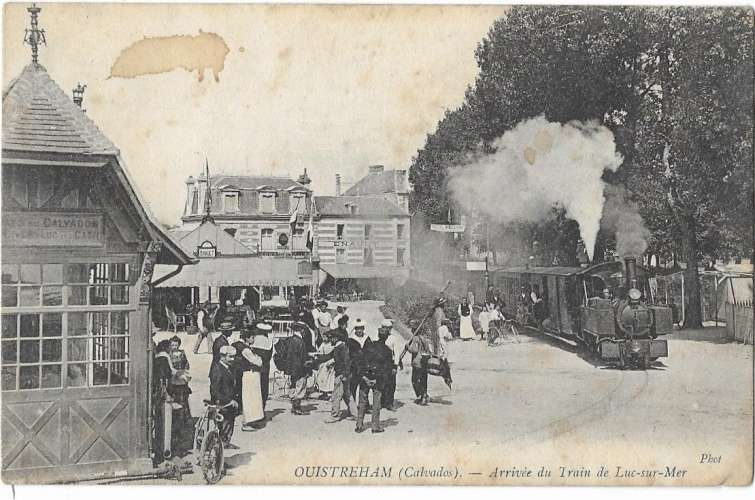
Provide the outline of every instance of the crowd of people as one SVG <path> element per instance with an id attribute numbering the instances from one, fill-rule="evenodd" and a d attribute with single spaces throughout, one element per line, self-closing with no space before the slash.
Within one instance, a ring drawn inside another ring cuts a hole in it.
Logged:
<path id="1" fill-rule="evenodd" d="M 416 333 L 406 342 L 394 331 L 392 320 L 385 319 L 378 325 L 369 325 L 360 318 L 350 318 L 344 306 L 338 306 L 331 312 L 326 301 L 305 300 L 290 300 L 290 336 L 275 339 L 269 322 L 264 318 L 239 324 L 233 317 L 222 318 L 215 329 L 207 319 L 212 312 L 208 304 L 195 307 L 197 335 L 193 350 L 196 355 L 205 340 L 212 357 L 209 372 L 209 399 L 224 417 L 219 426 L 224 447 L 235 448 L 231 441 L 238 419 L 241 431 L 262 429 L 266 422 L 265 410 L 269 396 L 271 365 L 285 374 L 292 415 L 308 415 L 302 403 L 315 389 L 321 399 L 330 400 L 330 413 L 325 422 L 331 424 L 346 420 L 355 421 L 354 432 L 361 433 L 369 428 L 373 434 L 385 432 L 380 419 L 381 410 L 396 411 L 398 407 L 395 397 L 397 372 L 403 368 L 403 357 L 411 354 L 412 384 L 418 405 L 429 404 L 427 385 L 429 373 L 441 375 L 450 388 L 451 380 L 447 342 L 452 339 L 450 320 L 435 313 L 436 324 L 419 325 L 415 320 L 408 325 Z M 189 364 L 178 335 L 158 343 L 155 349 L 154 375 L 156 400 L 154 407 L 158 410 L 168 404 L 166 412 L 172 411 L 171 450 L 174 455 L 181 456 L 191 449 L 193 442 L 193 421 L 189 405 L 190 385 Z M 376 341 L 367 333 L 377 328 Z M 214 329 L 218 332 L 214 339 L 210 334 Z M 445 299 L 437 304 L 442 309 Z M 370 422 L 364 422 L 369 412 Z"/>
<path id="2" fill-rule="evenodd" d="M 527 325 L 532 317 L 542 326 L 545 305 L 537 287 L 522 289 L 517 301 L 517 318 L 507 318 L 504 312 L 506 305 L 500 291 L 490 286 L 483 301 L 476 305 L 473 292 L 462 298 L 455 311 L 458 319 L 456 324 L 446 316 L 447 300 L 443 293 L 435 299 L 432 310 L 423 322 L 412 320 L 408 323 L 413 335 L 405 342 L 395 333 L 391 320 L 385 320 L 379 325 L 368 325 L 360 318 L 351 319 L 345 307 L 340 305 L 332 311 L 325 300 L 314 301 L 289 297 L 288 309 L 291 335 L 275 340 L 268 319 L 223 317 L 216 329 L 209 318 L 216 313 L 207 303 L 195 307 L 197 335 L 193 350 L 196 354 L 205 340 L 212 358 L 209 374 L 210 384 L 210 400 L 219 407 L 224 417 L 221 432 L 225 445 L 230 447 L 236 419 L 242 418 L 241 430 L 256 430 L 265 426 L 265 409 L 269 396 L 271 362 L 287 379 L 292 415 L 309 414 L 302 403 L 316 388 L 319 398 L 330 401 L 331 411 L 325 423 L 355 420 L 355 431 L 361 433 L 366 429 L 365 420 L 367 413 L 371 414 L 370 430 L 374 433 L 384 432 L 380 419 L 381 410 L 396 411 L 396 378 L 407 353 L 411 356 L 411 381 L 418 405 L 429 405 L 428 374 L 439 375 L 450 388 L 452 384 L 448 345 L 456 333 L 461 340 L 480 339 L 493 346 L 502 334 L 502 325 L 514 322 Z M 191 447 L 192 420 L 189 405 L 189 364 L 178 336 L 159 342 L 156 348 L 155 369 L 156 392 L 173 406 L 173 448 L 178 455 Z M 371 339 L 366 330 L 377 327 L 377 340 Z M 519 340 L 516 329 L 512 328 L 515 342 Z M 220 333 L 213 339 L 210 333 L 213 329 Z"/>

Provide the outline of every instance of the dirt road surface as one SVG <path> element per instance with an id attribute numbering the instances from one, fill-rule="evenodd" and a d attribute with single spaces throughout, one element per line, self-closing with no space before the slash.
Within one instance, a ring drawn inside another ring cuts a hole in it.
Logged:
<path id="1" fill-rule="evenodd" d="M 281 389 L 277 389 L 267 408 L 269 420 L 265 429 L 242 433 L 238 419 L 233 441 L 240 449 L 227 451 L 227 473 L 221 484 L 345 484 L 352 483 L 397 484 L 651 484 L 740 484 L 750 481 L 752 457 L 752 346 L 669 339 L 669 357 L 649 371 L 630 371 L 600 367 L 551 340 L 522 335 L 520 343 L 508 342 L 492 349 L 479 341 L 452 341 L 450 347 L 454 384 L 451 390 L 437 377 L 430 377 L 429 392 L 432 399 L 429 407 L 414 405 L 409 368 L 399 373 L 396 398 L 401 406 L 396 412 L 381 412 L 385 434 L 355 433 L 353 420 L 325 424 L 331 403 L 314 399 L 303 402 L 308 416 L 293 416 Z M 209 394 L 207 374 L 211 356 L 191 353 L 194 337 L 178 334 L 186 339 L 184 344 L 192 366 L 192 410 L 194 417 L 202 413 L 201 400 Z M 350 317 L 366 320 L 369 334 L 373 337 L 382 318 L 377 301 L 348 304 Z M 184 476 L 184 484 L 204 484 L 197 467 L 194 473 Z M 606 477 L 597 477 L 602 466 Z M 173 484 L 164 480 L 146 483 Z M 389 477 L 365 477 L 373 473 Z"/>

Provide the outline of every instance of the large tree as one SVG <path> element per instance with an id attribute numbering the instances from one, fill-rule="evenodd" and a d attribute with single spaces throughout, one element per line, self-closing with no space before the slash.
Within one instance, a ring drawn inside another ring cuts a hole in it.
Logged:
<path id="1" fill-rule="evenodd" d="M 650 248 L 656 253 L 682 253 L 687 266 L 688 313 L 685 326 L 699 326 L 701 321 L 697 265 L 700 259 L 741 252 L 752 248 L 752 11 L 745 9 L 550 7 L 514 6 L 504 18 L 496 21 L 476 52 L 480 74 L 460 108 L 446 114 L 415 159 L 409 174 L 416 190 L 412 205 L 430 220 L 443 218 L 450 205 L 445 185 L 447 169 L 465 164 L 471 155 L 489 150 L 493 141 L 521 121 L 542 114 L 551 121 L 598 119 L 614 131 L 618 149 L 626 159 L 618 172 L 605 176 L 608 182 L 624 185 L 634 196 L 653 235 Z M 551 219 L 511 233 L 506 227 L 491 231 L 492 245 L 511 242 L 511 234 L 547 234 L 559 225 L 557 210 Z M 543 242 L 571 262 L 572 237 Z M 602 233 L 600 244 L 610 241 L 613 235 Z"/>

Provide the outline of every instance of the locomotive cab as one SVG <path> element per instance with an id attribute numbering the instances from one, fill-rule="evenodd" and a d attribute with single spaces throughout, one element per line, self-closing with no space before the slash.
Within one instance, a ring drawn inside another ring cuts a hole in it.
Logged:
<path id="1" fill-rule="evenodd" d="M 667 330 L 662 323 L 666 320 L 662 306 L 648 306 L 648 297 L 642 293 L 641 288 L 646 289 L 638 276 L 635 259 L 626 259 L 622 287 L 614 286 L 614 292 L 621 298 L 610 301 L 605 298 L 597 298 L 587 299 L 581 309 L 581 338 L 584 347 L 605 361 L 617 363 L 622 366 L 647 368 L 653 361 L 668 355 L 667 341 L 657 339 L 659 332 L 666 333 Z M 607 282 L 620 276 L 615 273 L 606 278 Z"/>

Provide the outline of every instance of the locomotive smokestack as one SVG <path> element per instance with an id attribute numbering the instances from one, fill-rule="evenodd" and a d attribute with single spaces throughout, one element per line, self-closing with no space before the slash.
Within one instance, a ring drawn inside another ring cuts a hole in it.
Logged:
<path id="1" fill-rule="evenodd" d="M 625 258 L 626 274 L 626 281 L 627 289 L 636 288 L 638 287 L 637 281 L 636 262 L 636 258 Z"/>

